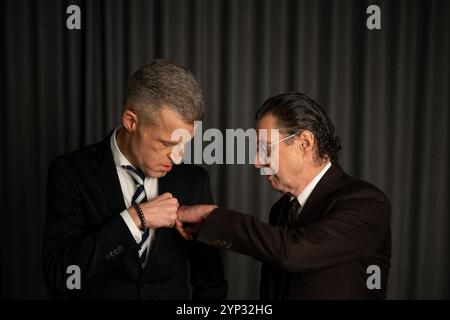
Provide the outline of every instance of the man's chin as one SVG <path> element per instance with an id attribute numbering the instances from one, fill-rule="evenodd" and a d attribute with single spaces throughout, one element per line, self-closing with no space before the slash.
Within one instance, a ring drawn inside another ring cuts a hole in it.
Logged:
<path id="1" fill-rule="evenodd" d="M 165 171 L 160 170 L 162 171 L 150 171 L 148 175 L 147 173 L 146 176 L 153 178 L 159 178 L 163 177 L 168 173 Z"/>
<path id="2" fill-rule="evenodd" d="M 277 183 L 274 176 L 272 175 L 268 176 L 267 175 L 267 179 L 271 186 L 274 190 L 277 190 Z"/>
<path id="3" fill-rule="evenodd" d="M 162 171 L 158 171 L 160 172 L 155 173 L 155 178 L 160 178 L 165 176 L 166 174 L 167 176 L 167 172 Z"/>
<path id="4" fill-rule="evenodd" d="M 268 176 L 267 179 L 271 185 L 272 189 L 274 190 L 282 193 L 286 191 L 284 189 L 283 187 L 279 182 L 276 177 L 272 175 L 273 176 Z"/>

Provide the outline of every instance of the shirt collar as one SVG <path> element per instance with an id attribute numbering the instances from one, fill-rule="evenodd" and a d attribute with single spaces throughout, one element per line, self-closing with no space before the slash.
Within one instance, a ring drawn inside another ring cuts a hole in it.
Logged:
<path id="1" fill-rule="evenodd" d="M 300 194 L 297 198 L 301 206 L 303 207 L 308 199 L 310 195 L 318 183 L 332 165 L 329 161 L 326 165 L 305 188 Z M 291 197 L 291 200 L 295 198 Z"/>
<path id="2" fill-rule="evenodd" d="M 132 166 L 134 167 L 126 158 L 120 150 L 117 144 L 116 135 L 118 131 L 119 127 L 114 130 L 110 140 L 110 144 L 114 160 L 116 167 L 128 166 Z"/>

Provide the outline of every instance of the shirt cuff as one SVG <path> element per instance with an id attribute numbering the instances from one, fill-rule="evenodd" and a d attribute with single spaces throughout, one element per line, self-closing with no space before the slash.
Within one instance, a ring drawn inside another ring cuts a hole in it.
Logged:
<path id="1" fill-rule="evenodd" d="M 120 213 L 120 214 L 127 226 L 130 232 L 134 238 L 137 244 L 138 243 L 139 244 L 142 240 L 142 234 L 141 232 L 134 222 L 129 213 L 127 210 L 125 210 Z"/>

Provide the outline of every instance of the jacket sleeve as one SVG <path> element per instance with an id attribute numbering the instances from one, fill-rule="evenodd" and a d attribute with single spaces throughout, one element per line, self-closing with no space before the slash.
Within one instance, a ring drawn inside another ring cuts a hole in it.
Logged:
<path id="1" fill-rule="evenodd" d="M 42 259 L 44 279 L 48 287 L 54 294 L 61 295 L 68 293 L 66 282 L 71 273 L 68 273 L 68 267 L 73 265 L 78 266 L 81 272 L 81 290 L 87 279 L 111 267 L 127 254 L 135 253 L 137 249 L 137 244 L 119 213 L 97 229 L 86 231 L 84 225 L 85 218 L 90 212 L 85 212 L 78 185 L 73 172 L 64 161 L 55 159 L 49 167 L 47 186 L 47 213 L 44 233 Z"/>
<path id="2" fill-rule="evenodd" d="M 197 240 L 213 245 L 251 256 L 261 261 L 288 272 L 302 272 L 330 266 L 342 263 L 369 255 L 376 251 L 388 231 L 390 222 L 390 209 L 389 202 L 370 199 L 353 199 L 349 198 L 335 203 L 330 214 L 314 223 L 296 229 L 286 230 L 282 227 L 274 226 L 258 221 L 255 217 L 222 208 L 213 211 L 203 225 Z"/>
<path id="3" fill-rule="evenodd" d="M 225 299 L 228 286 L 227 282 L 224 277 L 224 272 L 219 249 L 197 241 L 192 241 L 192 248 L 190 260 L 190 279 L 193 287 L 192 298 L 198 300 Z M 204 170 L 204 176 L 198 200 L 198 203 L 207 204 L 212 204 L 213 202 L 208 175 Z"/>

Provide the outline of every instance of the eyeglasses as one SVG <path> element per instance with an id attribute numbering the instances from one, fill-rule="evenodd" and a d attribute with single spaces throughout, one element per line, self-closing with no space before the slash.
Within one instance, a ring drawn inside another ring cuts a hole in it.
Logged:
<path id="1" fill-rule="evenodd" d="M 299 134 L 300 133 L 295 133 L 288 136 L 274 142 L 272 142 L 269 144 L 263 142 L 259 142 L 258 145 L 258 153 L 264 160 L 264 161 L 268 160 L 268 157 L 270 157 L 270 152 L 271 148 L 270 147 L 281 142 L 293 137 Z M 263 153 L 261 155 L 261 149 Z"/>

